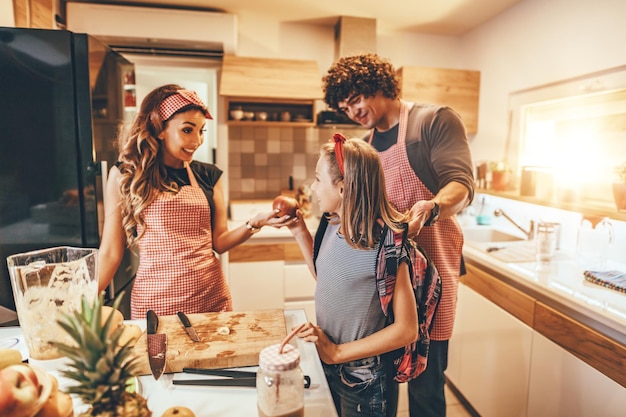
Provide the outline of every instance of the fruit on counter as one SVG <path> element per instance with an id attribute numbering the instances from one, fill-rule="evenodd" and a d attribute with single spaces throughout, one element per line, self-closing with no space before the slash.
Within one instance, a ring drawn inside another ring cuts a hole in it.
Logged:
<path id="1" fill-rule="evenodd" d="M 277 214 L 278 217 L 281 217 L 285 215 L 289 215 L 291 217 L 296 217 L 296 212 L 298 208 L 298 203 L 296 199 L 292 197 L 280 195 L 274 199 L 272 204 L 273 210 L 279 210 Z"/>
<path id="2" fill-rule="evenodd" d="M 103 324 L 101 318 L 101 307 L 104 303 L 104 292 L 91 304 L 87 297 L 82 297 L 82 309 L 66 315 L 57 322 L 73 341 L 72 345 L 57 343 L 58 350 L 67 358 L 67 369 L 61 374 L 77 383 L 69 386 L 67 392 L 78 396 L 82 404 L 88 404 L 92 406 L 82 416 L 133 417 L 149 417 L 153 414 L 148 408 L 146 399 L 137 392 L 130 392 L 126 389 L 132 377 L 137 376 L 138 364 L 138 357 L 133 355 L 133 347 L 129 345 L 120 345 L 119 340 L 125 330 L 117 326 L 112 332 L 113 321 L 109 320 Z M 125 292 L 121 292 L 113 303 L 113 309 L 117 309 Z"/>
<path id="3" fill-rule="evenodd" d="M 26 364 L 21 363 L 8 366 L 0 371 L 0 416 L 22 417 L 31 417 L 37 410 L 40 391 L 38 378 L 33 368 Z"/>
<path id="4" fill-rule="evenodd" d="M 142 334 L 142 329 L 138 325 L 132 324 L 124 324 L 121 326 L 123 331 L 118 341 L 119 345 L 122 346 L 130 341 L 130 346 L 134 346 L 134 344 L 138 341 Z"/>
<path id="5" fill-rule="evenodd" d="M 174 406 L 176 407 L 171 407 L 164 412 L 162 416 L 163 417 L 195 417 L 195 416 L 194 412 L 190 409 L 186 407 L 178 406 Z"/>
<path id="6" fill-rule="evenodd" d="M 48 374 L 49 377 L 52 383 L 52 388 L 51 393 L 48 399 L 34 417 L 72 417 L 74 413 L 73 403 L 70 395 L 58 390 L 58 381 L 54 375 Z"/>
<path id="7" fill-rule="evenodd" d="M 11 365 L 18 364 L 22 363 L 22 356 L 20 351 L 14 349 L 0 348 L 0 370 L 5 368 Z"/>
<path id="8" fill-rule="evenodd" d="M 110 334 L 121 325 L 122 325 L 124 318 L 122 313 L 118 310 L 110 306 L 101 306 L 102 325 L 104 326 L 106 321 L 109 317 L 109 316 L 113 315 L 112 322 L 110 329 Z"/>

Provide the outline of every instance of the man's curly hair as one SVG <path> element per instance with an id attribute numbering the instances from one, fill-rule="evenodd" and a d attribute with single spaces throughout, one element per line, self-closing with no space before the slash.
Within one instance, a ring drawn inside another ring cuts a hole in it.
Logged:
<path id="1" fill-rule="evenodd" d="M 332 109 L 339 110 L 338 103 L 356 94 L 361 94 L 367 97 L 372 97 L 379 93 L 388 98 L 394 99 L 398 97 L 399 93 L 398 81 L 395 69 L 389 61 L 373 53 L 365 53 L 341 58 L 332 65 L 323 79 L 324 102 Z"/>

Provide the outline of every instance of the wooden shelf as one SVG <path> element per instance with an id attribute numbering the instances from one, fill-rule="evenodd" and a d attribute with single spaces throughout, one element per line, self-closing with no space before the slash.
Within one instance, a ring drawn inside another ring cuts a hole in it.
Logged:
<path id="1" fill-rule="evenodd" d="M 249 98 L 227 98 L 228 118 L 227 124 L 233 126 L 253 126 L 258 127 L 263 126 L 286 127 L 284 126 L 297 127 L 306 127 L 315 125 L 315 103 L 311 100 L 284 100 Z M 260 112 L 265 112 L 269 120 L 252 120 L 248 119 L 240 120 L 233 120 L 231 116 L 231 110 L 239 109 L 245 112 L 253 112 L 255 115 Z M 290 112 L 291 121 L 284 121 L 280 120 L 281 116 L 285 112 Z"/>
<path id="2" fill-rule="evenodd" d="M 620 221 L 626 221 L 626 212 L 618 212 L 614 204 L 601 201 L 585 200 L 587 201 L 566 201 L 561 199 L 557 200 L 556 198 L 551 200 L 519 195 L 519 191 L 504 191 L 502 192 L 484 189 L 476 189 L 476 193 L 481 193 L 533 204 L 541 205 L 569 211 L 578 212 L 586 216 L 605 218 L 606 217 Z"/>

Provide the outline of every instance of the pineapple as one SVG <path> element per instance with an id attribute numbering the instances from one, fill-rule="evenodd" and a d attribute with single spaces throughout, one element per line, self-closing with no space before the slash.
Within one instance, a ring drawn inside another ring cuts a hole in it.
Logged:
<path id="1" fill-rule="evenodd" d="M 69 393 L 77 395 L 83 404 L 88 404 L 92 407 L 86 412 L 79 415 L 83 417 L 96 416 L 107 417 L 150 417 L 152 413 L 147 406 L 147 401 L 139 393 L 126 391 L 130 384 L 129 380 L 137 375 L 137 361 L 132 355 L 132 340 L 120 345 L 119 341 L 124 331 L 123 326 L 111 329 L 115 326 L 112 313 L 104 323 L 101 318 L 101 308 L 104 304 L 104 296 L 102 293 L 91 306 L 86 297 L 81 298 L 82 311 L 67 315 L 58 323 L 71 337 L 76 344 L 57 344 L 59 351 L 68 358 L 69 369 L 63 371 L 63 375 L 77 383 L 68 388 Z M 123 293 L 114 301 L 113 308 L 118 309 Z"/>

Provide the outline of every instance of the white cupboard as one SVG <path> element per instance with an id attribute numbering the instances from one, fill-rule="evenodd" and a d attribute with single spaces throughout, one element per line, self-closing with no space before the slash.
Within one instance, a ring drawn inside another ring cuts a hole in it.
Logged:
<path id="1" fill-rule="evenodd" d="M 238 262 L 229 264 L 229 284 L 233 301 L 233 311 L 242 311 L 272 309 L 282 309 L 284 304 L 283 271 L 284 261 L 267 261 L 265 262 Z"/>
<path id="2" fill-rule="evenodd" d="M 465 285 L 459 284 L 457 311 L 454 333 L 449 345 L 449 361 L 446 376 L 482 417 L 499 417 L 503 416 L 514 417 L 525 417 L 529 380 L 533 330 L 527 325 Z"/>
<path id="3" fill-rule="evenodd" d="M 626 415 L 626 400 L 625 389 L 617 383 L 539 333 L 535 332 L 533 337 L 529 395 L 527 416 L 578 417 L 596 416 L 611 417 L 622 417 Z"/>

